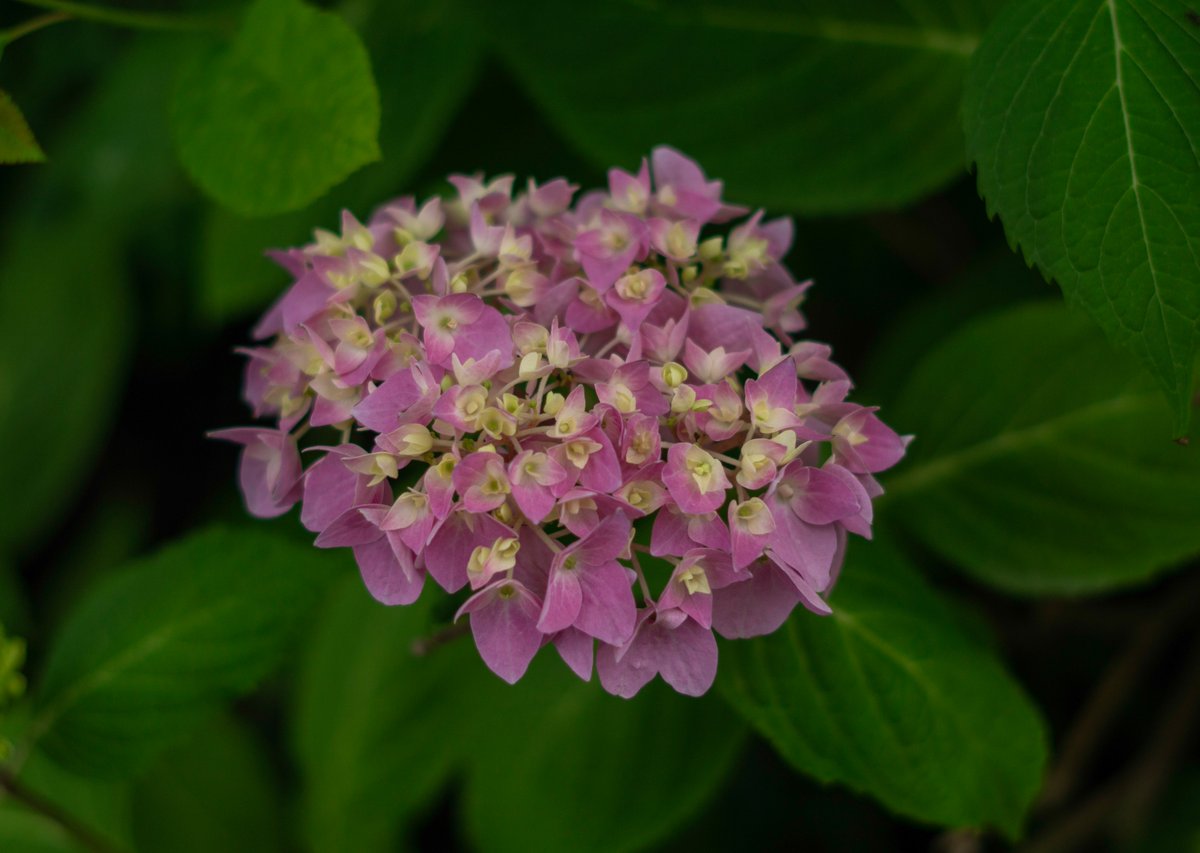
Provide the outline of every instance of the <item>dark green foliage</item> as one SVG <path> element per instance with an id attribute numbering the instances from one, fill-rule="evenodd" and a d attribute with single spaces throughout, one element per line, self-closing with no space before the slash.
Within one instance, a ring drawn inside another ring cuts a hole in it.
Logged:
<path id="1" fill-rule="evenodd" d="M 889 413 L 898 429 L 918 435 L 908 458 L 890 479 L 884 512 L 966 571 L 1003 589 L 1029 593 L 1080 593 L 1131 584 L 1180 563 L 1200 550 L 1200 453 L 1170 440 L 1170 411 L 1148 377 L 1128 355 L 1114 351 L 1087 320 L 1056 303 L 1035 303 L 980 319 L 953 334 L 914 366 Z"/>
<path id="2" fill-rule="evenodd" d="M 548 650 L 518 687 L 507 687 L 484 668 L 467 638 L 415 657 L 412 643 L 436 632 L 430 613 L 431 594 L 409 608 L 379 608 L 355 580 L 340 587 L 321 618 L 301 676 L 294 740 L 305 780 L 306 828 L 315 850 L 391 850 L 405 821 L 426 807 L 455 771 L 466 776 L 464 809 L 467 830 L 481 851 L 526 850 L 532 837 L 549 849 L 592 851 L 635 850 L 668 835 L 710 798 L 743 744 L 744 726 L 714 695 L 691 701 L 657 685 L 633 703 L 605 695 L 596 683 L 582 684 Z"/>
<path id="3" fill-rule="evenodd" d="M 990 650 L 961 628 L 962 616 L 927 586 L 911 566 L 884 542 L 857 548 L 831 601 L 835 614 L 827 620 L 796 615 L 775 635 L 723 646 L 722 692 L 792 764 L 820 780 L 839 782 L 880 799 L 889 809 L 922 821 L 951 826 L 997 826 L 1013 837 L 1020 832 L 1028 808 L 1039 787 L 1046 756 L 1045 734 L 1037 711 Z"/>
<path id="4" fill-rule="evenodd" d="M 875 0 L 850 4 L 720 0 L 696 4 L 684 2 L 565 4 L 538 0 L 529 17 L 508 14 L 505 5 L 478 0 L 476 5 L 497 36 L 497 49 L 568 137 L 599 164 L 632 169 L 651 146 L 665 142 L 688 152 L 726 182 L 731 194 L 758 204 L 810 214 L 836 213 L 900 205 L 928 193 L 961 171 L 965 160 L 957 115 L 967 65 L 994 3 Z"/>
<path id="5" fill-rule="evenodd" d="M 990 29 L 974 59 L 963 106 L 970 155 L 990 211 L 1000 216 L 1011 241 L 1073 300 L 1084 306 L 1113 342 L 1135 354 L 1152 372 L 1171 402 L 1178 434 L 1186 431 L 1190 419 L 1200 301 L 1200 31 L 1181 0 L 1020 0 L 1009 4 Z"/>
<path id="6" fill-rule="evenodd" d="M 1200 288 L 1200 13 L 1180 0 L 872 0 L 868 2 L 621 0 L 598 3 L 385 0 L 119 3 L 0 3 L 0 164 L 0 206 L 0 624 L 28 642 L 29 696 L 0 712 L 0 771 L 74 819 L 75 828 L 0 790 L 0 851 L 85 850 L 80 832 L 121 851 L 598 851 L 752 849 L 952 850 L 960 829 L 1061 844 L 1065 826 L 1077 849 L 1187 850 L 1195 848 L 1197 739 L 1186 635 L 1200 614 L 1193 577 L 1200 548 L 1200 446 L 1182 444 L 1194 406 Z M 319 552 L 287 525 L 246 522 L 234 485 L 234 449 L 202 438 L 209 429 L 247 422 L 232 347 L 247 341 L 246 322 L 279 294 L 288 277 L 262 256 L 399 196 L 432 192 L 449 172 L 489 171 L 598 185 L 611 165 L 631 170 L 656 144 L 676 145 L 726 185 L 726 198 L 800 218 L 789 266 L 798 278 L 819 277 L 804 306 L 812 334 L 866 382 L 854 393 L 914 441 L 902 466 L 882 476 L 874 543 L 853 539 L 828 620 L 799 609 L 774 636 L 721 644 L 718 690 L 689 701 L 656 682 L 628 702 L 572 677 L 549 647 L 515 688 L 498 681 L 448 623 L 458 603 L 429 592 L 412 608 L 383 608 L 364 591 L 348 555 Z M 1098 704 L 1109 715 L 1058 804 L 1038 799 L 1045 774 L 1055 775 Z M 1042 275 L 1083 310 L 1068 312 Z"/>
<path id="7" fill-rule="evenodd" d="M 182 73 L 170 113 L 181 160 L 196 181 L 219 201 L 242 213 L 264 215 L 297 208 L 320 195 L 362 165 L 378 158 L 379 98 L 371 72 L 369 59 L 357 35 L 336 15 L 316 10 L 296 0 L 255 0 L 232 43 L 195 61 Z"/>
<path id="8" fill-rule="evenodd" d="M 322 593 L 340 562 L 330 555 L 259 531 L 215 529 L 197 533 L 120 573 L 92 593 L 61 629 L 43 673 L 31 733 L 56 760 L 81 773 L 118 778 L 145 767 L 159 749 L 177 740 L 222 703 L 254 687 L 290 647 L 300 625 Z"/>

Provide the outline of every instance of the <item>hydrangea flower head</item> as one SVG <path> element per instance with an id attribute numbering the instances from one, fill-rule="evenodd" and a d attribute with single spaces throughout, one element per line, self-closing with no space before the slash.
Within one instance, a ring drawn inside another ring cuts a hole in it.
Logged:
<path id="1" fill-rule="evenodd" d="M 245 395 L 255 414 L 275 424 L 213 433 L 242 447 L 241 486 L 251 513 L 268 518 L 297 505 L 319 548 L 352 548 L 368 591 L 387 606 L 412 603 L 431 586 L 458 597 L 484 662 L 505 681 L 516 682 L 542 647 L 551 645 L 574 672 L 628 698 L 657 675 L 683 694 L 702 695 L 714 682 L 718 652 L 714 633 L 736 639 L 773 632 L 798 605 L 823 615 L 851 533 L 869 538 L 878 473 L 900 461 L 907 443 L 868 409 L 846 400 L 852 384 L 824 345 L 796 337 L 806 326 L 800 307 L 809 283 L 797 283 L 780 262 L 792 242 L 792 223 L 723 202 L 721 185 L 679 152 L 661 146 L 636 173 L 610 170 L 608 190 L 583 193 L 562 178 L 515 193 L 512 177 L 451 176 L 456 195 L 420 202 L 408 196 L 383 205 L 365 224 L 345 213 L 339 233 L 318 231 L 311 245 L 273 254 L 296 281 L 255 328 L 259 344 L 249 350 Z"/>

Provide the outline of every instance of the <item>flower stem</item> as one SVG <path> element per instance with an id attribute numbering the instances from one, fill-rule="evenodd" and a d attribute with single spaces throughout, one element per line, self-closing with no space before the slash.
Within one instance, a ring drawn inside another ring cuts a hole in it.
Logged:
<path id="1" fill-rule="evenodd" d="M 735 294 L 722 292 L 721 297 L 730 303 L 748 308 L 757 311 L 763 311 L 764 305 L 761 301 Z"/>
<path id="2" fill-rule="evenodd" d="M 530 529 L 549 547 L 552 552 L 556 554 L 564 550 L 562 545 L 551 537 L 541 526 L 531 524 Z"/>
<path id="3" fill-rule="evenodd" d="M 30 810 L 48 819 L 60 827 L 80 844 L 84 848 L 95 853 L 117 853 L 118 849 L 76 818 L 54 803 L 22 785 L 16 777 L 9 770 L 0 770 L 0 791 L 23 805 Z"/>
<path id="4" fill-rule="evenodd" d="M 645 576 L 638 557 L 638 551 L 642 549 L 635 544 L 630 551 L 631 560 L 636 573 L 643 597 L 644 603 L 648 605 L 653 601 L 653 597 L 650 592 Z"/>
<path id="5" fill-rule="evenodd" d="M 424 656 L 439 647 L 445 645 L 466 634 L 469 630 L 469 622 L 464 621 L 450 624 L 425 637 L 414 640 L 411 645 L 411 654 L 419 657 Z"/>
<path id="6" fill-rule="evenodd" d="M 24 36 L 49 26 L 73 18 L 69 13 L 59 11 L 39 16 L 0 32 L 0 47 L 6 46 Z"/>
<path id="7" fill-rule="evenodd" d="M 50 10 L 82 20 L 88 20 L 128 28 L 165 31 L 213 31 L 226 32 L 234 29 L 234 21 L 226 15 L 196 15 L 116 9 L 65 0 L 17 0 L 27 5 Z"/>

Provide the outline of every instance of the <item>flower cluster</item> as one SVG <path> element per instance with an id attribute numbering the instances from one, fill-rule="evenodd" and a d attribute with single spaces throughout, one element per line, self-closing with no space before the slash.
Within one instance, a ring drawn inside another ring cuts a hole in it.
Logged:
<path id="1" fill-rule="evenodd" d="M 795 338 L 806 324 L 798 309 L 809 283 L 797 283 L 780 263 L 793 237 L 790 219 L 769 220 L 721 201 L 722 187 L 682 154 L 661 146 L 636 174 L 610 170 L 608 190 L 585 193 L 561 178 L 514 193 L 514 178 L 450 177 L 457 194 L 422 203 L 405 197 L 380 208 L 365 225 L 344 213 L 340 235 L 319 230 L 312 245 L 273 254 L 296 281 L 255 330 L 267 344 L 250 349 L 245 393 L 256 415 L 275 418 L 277 426 L 224 430 L 213 435 L 242 444 L 241 484 L 250 512 L 278 516 L 297 503 L 318 547 L 351 547 L 369 592 L 385 604 L 411 604 L 430 577 L 449 594 L 470 588 L 462 605 L 483 661 L 509 683 L 519 679 L 540 647 L 551 643 L 574 673 L 630 697 L 657 674 L 682 694 L 699 695 L 712 685 L 718 660 L 714 631 L 734 639 L 777 629 L 798 603 L 819 614 L 842 562 L 848 533 L 870 536 L 873 498 L 882 491 L 872 476 L 900 460 L 906 444 L 870 410 L 846 400 L 851 384 L 825 345 Z"/>

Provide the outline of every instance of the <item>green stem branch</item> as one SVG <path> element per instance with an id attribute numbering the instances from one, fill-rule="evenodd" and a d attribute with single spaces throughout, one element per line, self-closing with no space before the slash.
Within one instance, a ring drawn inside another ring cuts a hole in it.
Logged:
<path id="1" fill-rule="evenodd" d="M 17 0 L 27 5 L 48 10 L 78 19 L 137 29 L 184 32 L 227 32 L 233 29 L 235 22 L 226 15 L 197 15 L 117 9 L 64 0 Z"/>
<path id="2" fill-rule="evenodd" d="M 434 650 L 455 640 L 467 634 L 469 630 L 469 622 L 464 621 L 452 623 L 439 629 L 427 636 L 415 639 L 411 645 L 411 652 L 414 656 L 421 657 L 427 655 Z"/>
<path id="3" fill-rule="evenodd" d="M 118 849 L 79 820 L 56 804 L 24 786 L 10 771 L 2 770 L 0 774 L 0 791 L 34 812 L 43 816 L 60 827 L 79 843 L 81 847 L 94 853 L 118 853 Z"/>
<path id="4" fill-rule="evenodd" d="M 0 47 L 6 46 L 24 36 L 49 26 L 73 18 L 69 13 L 59 11 L 39 16 L 0 32 Z"/>

